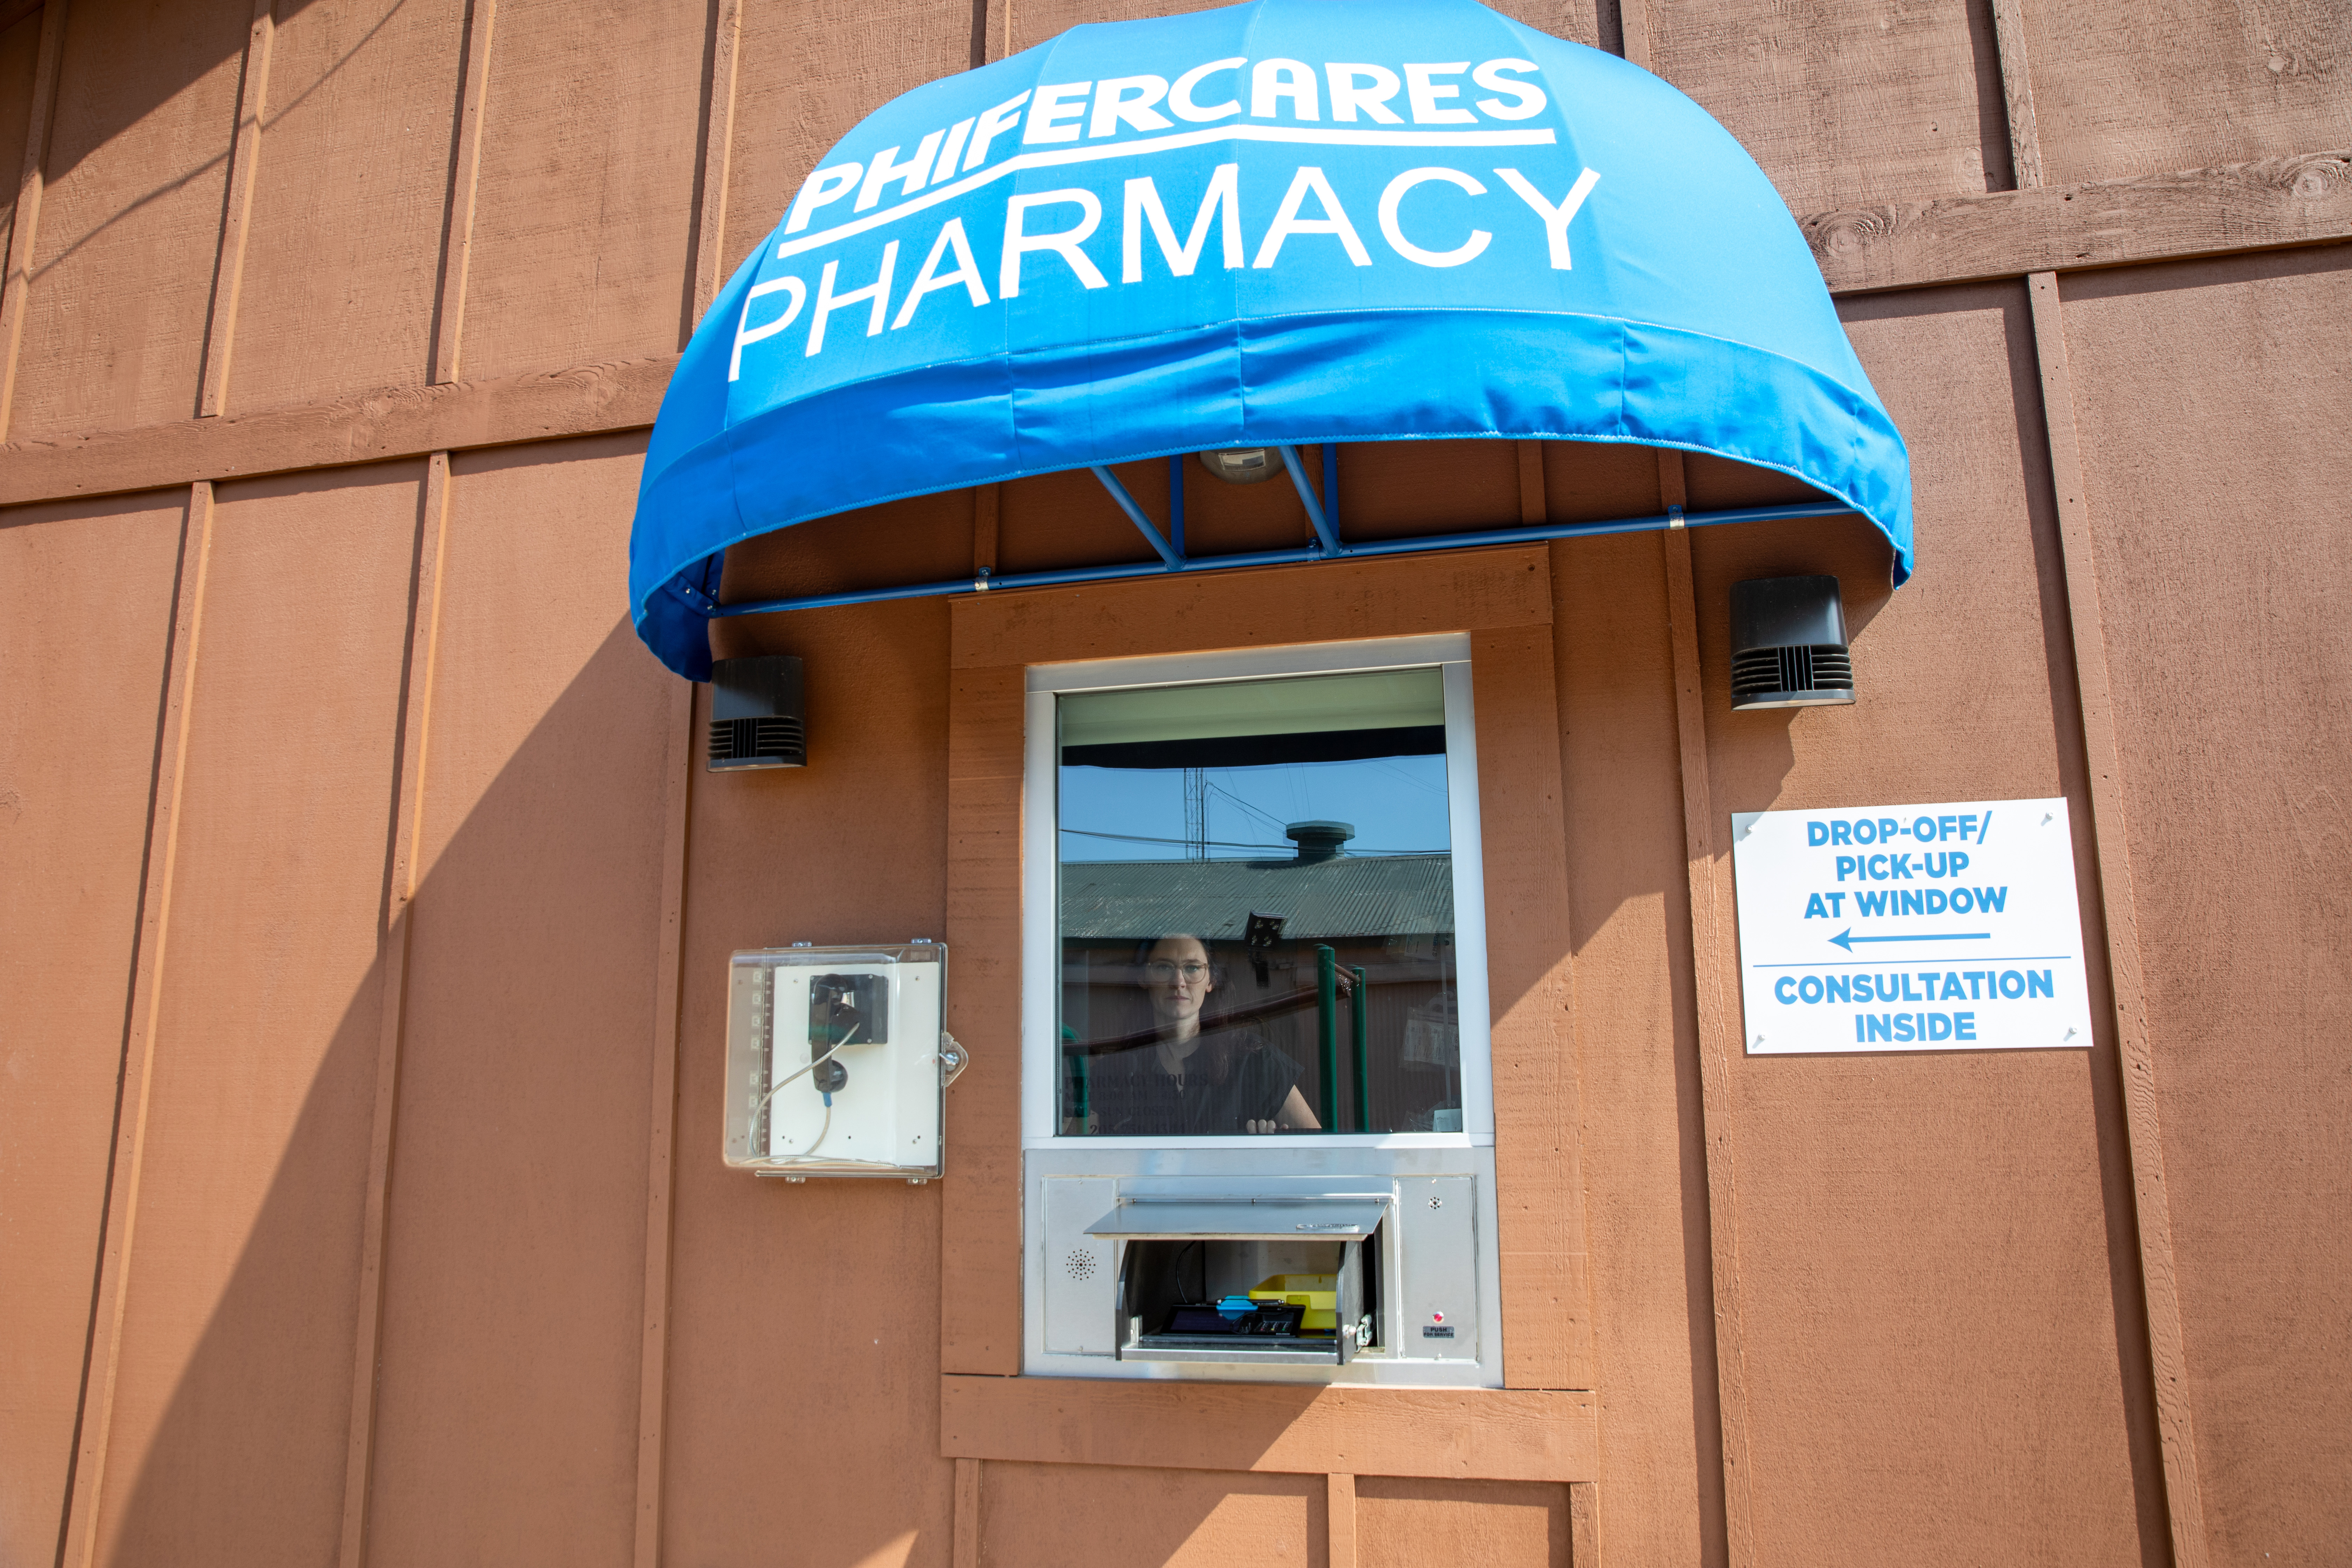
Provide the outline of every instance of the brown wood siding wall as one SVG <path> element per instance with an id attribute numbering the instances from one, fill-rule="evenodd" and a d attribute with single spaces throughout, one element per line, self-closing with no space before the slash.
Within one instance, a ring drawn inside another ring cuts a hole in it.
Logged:
<path id="1" fill-rule="evenodd" d="M 1922 573 L 1898 594 L 1859 523 L 1585 541 L 1400 570 L 1482 577 L 1525 555 L 1544 614 L 1474 622 L 1489 817 L 1528 852 L 1493 861 L 1509 1389 L 1478 1405 L 1038 1386 L 1017 1371 L 1017 725 L 1023 661 L 1143 650 L 1137 626 L 1178 609 L 1171 647 L 1366 633 L 1345 616 L 1302 629 L 1234 581 L 845 609 L 721 627 L 722 648 L 807 657 L 812 768 L 714 779 L 694 766 L 695 710 L 629 631 L 622 561 L 644 437 L 684 333 L 822 150 L 895 92 L 1088 22 L 1180 9 L 1160 0 L 554 3 L 545 0 L 16 0 L 0 13 L 0 1563 L 617 1563 L 1491 1562 L 2288 1561 L 2352 1539 L 2351 1353 L 2337 1321 L 2352 1209 L 2344 789 L 2352 227 L 2345 0 L 1771 5 L 1673 0 L 1518 0 L 1511 14 L 1659 70 L 1740 135 L 1805 224 L 1861 358 L 1912 443 Z M 2090 1053 L 1748 1060 L 1738 1049 L 1727 814 L 1775 805 L 2055 794 L 2071 798 L 2100 1028 Z M 738 945 L 950 937 L 955 1029 L 976 1055 L 950 1098 L 951 1177 L 931 1186 L 751 1184 L 714 1160 L 722 958 Z M 1462 444 L 1349 449 L 1344 517 L 1360 536 L 1785 498 L 1785 480 L 1636 450 Z M 730 560 L 730 593 L 857 585 L 887 531 L 895 577 L 1132 555 L 1133 538 L 1088 480 L 1060 475 L 808 526 Z M 1842 576 L 1864 693 L 1853 709 L 1735 716 L 1726 707 L 1727 584 L 1792 569 Z M 1298 532 L 1279 488 L 1224 492 L 1192 476 L 1195 531 L 1214 547 Z"/>
<path id="2" fill-rule="evenodd" d="M 10 1266 L 0 1272 L 1 1379 L 15 1394 L 0 1409 L 9 1461 L 0 1558 L 39 1563 L 52 1555 L 75 1444 L 84 1343 L 89 1329 L 132 966 L 138 954 L 151 795 L 157 784 L 156 734 L 171 647 L 188 495 L 181 493 L 22 509 L 0 535 L 0 668 L 49 675 L 0 682 L 6 770 L 0 786 L 0 885 L 15 890 L 0 900 L 0 1026 L 8 1070 L 7 1138 L 0 1145 L 0 1220 Z M 104 576 L 117 603 L 106 660 L 58 660 L 88 626 L 75 586 Z"/>
<path id="3" fill-rule="evenodd" d="M 2352 1350 L 2318 1304 L 2335 1246 L 2352 1222 L 2352 1170 L 2337 1052 L 2352 1002 L 2346 932 L 2352 836 L 2339 778 L 2352 734 L 2346 689 L 2351 560 L 2341 521 L 2352 462 L 2341 440 L 2315 438 L 2352 399 L 2345 321 L 2352 311 L 2352 255 L 2343 247 L 2074 279 L 2063 289 L 2086 465 L 2086 500 L 2100 577 L 2137 923 L 2183 1331 L 2176 1376 L 2193 1415 L 2214 1562 L 2251 1561 L 2267 1539 L 2352 1540 L 2352 1426 L 2330 1390 L 2352 1374 Z M 2249 683 L 2233 699 L 2212 676 L 2224 662 Z"/>

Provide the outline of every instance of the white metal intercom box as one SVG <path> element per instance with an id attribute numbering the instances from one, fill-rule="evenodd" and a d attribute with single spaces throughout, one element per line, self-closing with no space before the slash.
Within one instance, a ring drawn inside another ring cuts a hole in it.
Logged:
<path id="1" fill-rule="evenodd" d="M 730 1167 L 794 1179 L 811 1176 L 897 1176 L 921 1181 L 942 1173 L 943 1089 L 961 1066 L 961 1053 L 940 1029 L 947 951 L 938 943 L 919 942 L 904 945 L 793 947 L 739 951 L 730 959 L 723 1158 Z"/>

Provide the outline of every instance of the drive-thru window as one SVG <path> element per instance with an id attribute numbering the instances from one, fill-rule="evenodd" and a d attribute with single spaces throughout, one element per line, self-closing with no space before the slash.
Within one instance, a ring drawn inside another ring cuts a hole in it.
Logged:
<path id="1" fill-rule="evenodd" d="M 1492 1142 L 1476 783 L 1466 637 L 1447 635 L 1267 651 L 1035 666 L 1026 702 L 1030 842 L 1057 847 L 1024 862 L 1024 1229 L 1030 1244 L 1025 1364 L 1033 1372 L 1270 1376 L 1279 1369 L 1347 1367 L 1350 1376 L 1496 1382 Z"/>

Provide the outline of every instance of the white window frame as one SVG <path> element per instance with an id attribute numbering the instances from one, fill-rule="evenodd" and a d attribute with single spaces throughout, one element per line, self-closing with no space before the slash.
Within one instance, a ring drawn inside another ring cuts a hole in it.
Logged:
<path id="1" fill-rule="evenodd" d="M 1025 704 L 1022 943 L 1022 1119 L 1024 1149 L 1314 1150 L 1487 1148 L 1494 1142 L 1490 1001 L 1469 636 L 1459 633 L 1192 654 L 1068 662 L 1029 667 Z M 1059 999 L 1061 984 L 1056 704 L 1060 693 L 1430 667 L 1442 669 L 1454 917 L 1455 974 L 1464 1121 L 1462 1132 L 1319 1133 L 1303 1136 L 1222 1135 L 1174 1138 L 1060 1134 Z"/>

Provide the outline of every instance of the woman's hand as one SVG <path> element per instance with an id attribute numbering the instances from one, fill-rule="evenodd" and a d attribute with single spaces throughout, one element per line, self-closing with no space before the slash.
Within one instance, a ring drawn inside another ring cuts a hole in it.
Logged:
<path id="1" fill-rule="evenodd" d="M 1252 1134 L 1267 1134 L 1281 1131 L 1280 1123 L 1274 1120 L 1247 1120 L 1244 1124 L 1245 1131 Z"/>

